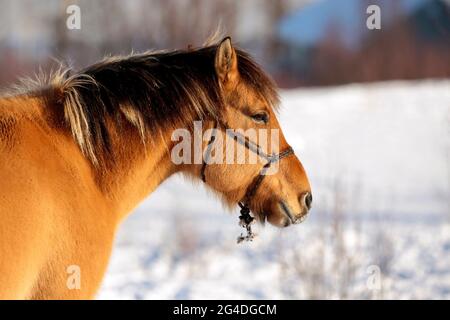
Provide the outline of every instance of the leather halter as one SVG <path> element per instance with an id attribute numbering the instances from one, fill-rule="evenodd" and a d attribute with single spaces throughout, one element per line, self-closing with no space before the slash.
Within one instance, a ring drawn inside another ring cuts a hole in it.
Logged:
<path id="1" fill-rule="evenodd" d="M 266 154 L 259 145 L 251 141 L 243 135 L 237 132 L 232 132 L 231 130 L 227 130 L 228 126 L 224 125 L 222 126 L 226 129 L 226 133 L 238 143 L 244 146 L 249 150 L 255 153 L 267 161 L 256 177 L 252 181 L 248 186 L 245 195 L 242 200 L 238 202 L 240 208 L 240 225 L 247 229 L 247 235 L 238 237 L 238 243 L 239 243 L 245 240 L 250 242 L 254 237 L 251 228 L 251 224 L 255 219 L 250 215 L 250 211 L 249 203 L 256 193 L 266 175 L 267 170 L 275 163 L 282 159 L 294 154 L 294 150 L 290 146 L 278 154 Z M 208 143 L 202 165 L 201 172 L 201 178 L 204 183 L 206 183 L 206 175 L 205 173 L 207 165 L 207 161 L 211 154 L 213 144 L 215 140 L 215 133 L 213 133 Z M 215 121 L 214 131 L 218 130 L 218 121 Z"/>

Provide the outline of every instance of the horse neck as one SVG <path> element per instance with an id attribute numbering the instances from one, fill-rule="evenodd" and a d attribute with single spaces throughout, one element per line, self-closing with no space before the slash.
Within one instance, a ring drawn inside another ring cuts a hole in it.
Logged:
<path id="1" fill-rule="evenodd" d="M 71 170 L 78 170 L 78 176 L 88 180 L 83 185 L 98 188 L 99 193 L 104 195 L 104 201 L 114 215 L 121 219 L 127 216 L 136 206 L 159 186 L 162 182 L 181 168 L 174 165 L 170 158 L 170 151 L 173 143 L 171 139 L 171 131 L 162 132 L 156 137 L 150 137 L 144 145 L 137 129 L 128 124 L 118 126 L 111 121 L 110 130 L 112 155 L 105 165 L 96 166 L 83 155 L 68 127 L 61 125 L 65 121 L 61 106 L 56 103 L 47 101 L 41 97 L 32 97 L 22 96 L 10 98 L 0 98 L 0 124 L 5 119 L 13 119 L 18 126 L 22 123 L 30 123 L 39 128 L 38 132 L 43 135 L 41 141 L 53 146 L 62 164 L 61 167 L 70 166 Z"/>
<path id="2" fill-rule="evenodd" d="M 125 217 L 144 199 L 150 194 L 165 180 L 170 176 L 177 172 L 178 168 L 174 165 L 170 158 L 170 132 L 164 133 L 157 139 L 152 139 L 144 144 L 141 139 L 137 131 L 133 128 L 127 130 L 122 128 L 120 134 L 115 134 L 114 128 L 112 131 L 112 146 L 114 161 L 102 169 L 96 169 L 95 173 L 98 184 L 107 198 L 113 205 L 121 220 Z"/>
<path id="3" fill-rule="evenodd" d="M 109 118 L 108 129 L 110 136 L 110 146 L 111 154 L 105 155 L 105 162 L 95 166 L 82 152 L 72 135 L 69 128 L 61 128 L 61 123 L 65 121 L 61 106 L 56 104 L 41 102 L 35 113 L 38 119 L 37 123 L 48 126 L 44 131 L 64 137 L 58 147 L 67 150 L 71 150 L 69 158 L 64 160 L 68 162 L 80 172 L 80 176 L 89 176 L 91 181 L 90 185 L 94 185 L 104 197 L 105 203 L 115 216 L 123 220 L 136 206 L 159 186 L 164 180 L 177 171 L 177 168 L 170 159 L 170 132 L 161 132 L 157 138 L 149 137 L 147 142 L 143 143 L 137 129 L 128 123 L 117 124 Z"/>

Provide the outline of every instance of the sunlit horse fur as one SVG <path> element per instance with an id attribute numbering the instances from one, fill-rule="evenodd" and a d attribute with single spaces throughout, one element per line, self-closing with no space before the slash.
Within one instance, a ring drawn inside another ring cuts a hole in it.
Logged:
<path id="1" fill-rule="evenodd" d="M 58 72 L 45 81 L 26 81 L 20 90 L 0 98 L 0 299 L 80 299 L 93 298 L 100 285 L 107 266 L 118 226 L 137 205 L 171 175 L 181 172 L 198 180 L 201 164 L 174 165 L 169 156 L 174 143 L 170 138 L 173 129 L 184 128 L 192 129 L 193 121 L 202 120 L 204 130 L 212 127 L 215 120 L 221 119 L 232 128 L 279 128 L 274 109 L 278 103 L 277 92 L 272 82 L 246 52 L 233 47 L 230 38 L 195 49 L 149 53 L 107 59 L 76 73 Z M 302 165 L 294 155 L 282 160 L 277 174 L 266 177 L 249 206 L 258 219 L 282 227 L 295 222 L 306 214 L 311 204 L 310 186 Z M 206 172 L 208 185 L 230 206 L 234 206 L 243 196 L 248 185 L 261 169 L 262 163 L 252 164 L 223 164 L 209 165 Z M 68 287 L 68 266 L 80 266 L 80 289 Z M 281 133 L 279 147 L 283 149 L 289 146 Z"/>

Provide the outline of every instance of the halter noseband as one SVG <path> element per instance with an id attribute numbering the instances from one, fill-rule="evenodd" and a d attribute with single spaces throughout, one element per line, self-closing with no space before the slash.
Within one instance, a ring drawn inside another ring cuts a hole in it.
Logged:
<path id="1" fill-rule="evenodd" d="M 251 229 L 251 225 L 255 218 L 250 215 L 249 203 L 256 193 L 266 175 L 267 170 L 271 167 L 271 165 L 295 153 L 290 146 L 280 153 L 270 155 L 264 152 L 259 145 L 251 141 L 243 135 L 237 132 L 231 132 L 231 130 L 226 130 L 227 134 L 237 142 L 267 161 L 256 177 L 252 181 L 248 186 L 244 197 L 238 204 L 240 208 L 240 225 L 245 228 L 247 232 L 247 236 L 240 235 L 237 240 L 239 243 L 243 241 L 250 241 L 255 237 Z M 205 173 L 207 165 L 207 162 L 211 154 L 213 144 L 215 140 L 215 133 L 213 133 L 208 143 L 202 165 L 201 172 L 201 178 L 204 183 L 206 183 L 206 177 Z M 216 120 L 214 128 L 215 132 L 218 127 L 218 123 Z M 225 125 L 223 127 L 226 129 L 229 127 Z"/>

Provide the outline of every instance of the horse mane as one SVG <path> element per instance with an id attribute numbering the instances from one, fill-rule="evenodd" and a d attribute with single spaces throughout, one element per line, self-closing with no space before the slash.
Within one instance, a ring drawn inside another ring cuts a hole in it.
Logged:
<path id="1" fill-rule="evenodd" d="M 198 120 L 219 118 L 223 109 L 223 103 L 214 64 L 217 43 L 194 49 L 168 51 L 148 52 L 126 56 L 109 57 L 78 72 L 72 74 L 70 69 L 60 69 L 49 76 L 33 81 L 29 79 L 25 81 L 23 87 L 28 90 L 50 87 L 58 94 L 58 103 L 63 106 L 65 120 L 74 138 L 84 155 L 96 165 L 103 159 L 107 159 L 110 152 L 110 137 L 106 120 L 110 119 L 120 127 L 120 123 L 125 120 L 137 129 L 143 143 L 154 134 L 159 135 L 164 130 L 192 126 L 193 121 Z M 264 100 L 272 106 L 278 105 L 278 96 L 273 82 L 244 50 L 236 49 L 241 80 L 258 92 Z"/>

